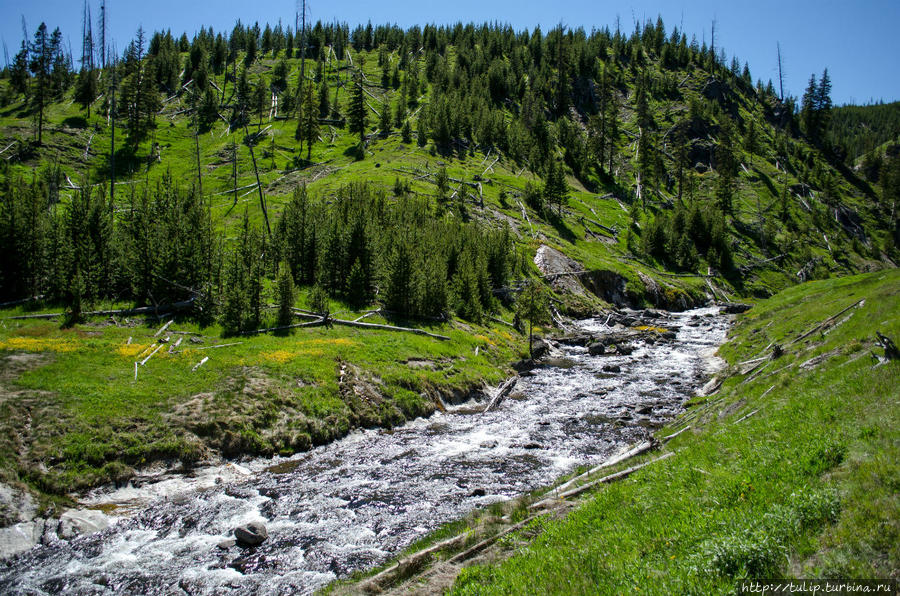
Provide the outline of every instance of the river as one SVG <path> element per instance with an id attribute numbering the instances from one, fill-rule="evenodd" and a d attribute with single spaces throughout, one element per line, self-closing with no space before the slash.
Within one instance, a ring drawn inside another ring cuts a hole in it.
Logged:
<path id="1" fill-rule="evenodd" d="M 69 592 L 82 593 L 308 593 L 355 570 L 375 566 L 434 529 L 475 509 L 524 494 L 579 466 L 596 463 L 628 444 L 643 439 L 679 412 L 715 366 L 712 354 L 725 338 L 730 319 L 711 308 L 654 316 L 655 325 L 678 329 L 675 341 L 638 342 L 630 355 L 590 356 L 586 347 L 561 345 L 557 366 L 542 366 L 519 380 L 513 393 L 493 411 L 481 413 L 475 403 L 462 404 L 392 430 L 361 430 L 331 444 L 288 458 L 260 459 L 199 470 L 191 477 L 161 475 L 157 481 L 117 490 L 99 490 L 85 497 L 85 503 L 112 512 L 112 525 L 104 531 L 35 548 L 0 563 L 0 592 L 28 594 Z M 236 526 L 252 521 L 264 522 L 270 537 L 255 549 L 218 548 Z M 602 318 L 577 322 L 581 330 L 599 334 L 608 330 Z"/>

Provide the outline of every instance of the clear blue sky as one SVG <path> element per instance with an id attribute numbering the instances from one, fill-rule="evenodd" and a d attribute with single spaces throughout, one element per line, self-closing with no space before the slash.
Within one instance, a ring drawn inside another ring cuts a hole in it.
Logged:
<path id="1" fill-rule="evenodd" d="M 900 0 L 730 0 L 662 1 L 556 0 L 551 2 L 459 0 L 441 2 L 413 1 L 307 0 L 311 21 L 347 21 L 351 26 L 371 20 L 375 24 L 389 22 L 405 27 L 413 24 L 498 21 L 511 24 L 516 30 L 540 25 L 545 30 L 561 22 L 569 27 L 614 27 L 618 16 L 623 30 L 632 31 L 635 22 L 662 15 L 668 32 L 675 25 L 709 43 L 711 21 L 717 20 L 717 46 L 749 63 L 753 77 L 777 82 L 776 43 L 780 41 L 786 69 L 786 93 L 801 96 L 810 75 L 828 68 L 833 82 L 833 99 L 836 104 L 900 100 L 900 34 Z M 148 31 L 171 28 L 174 33 L 188 32 L 189 37 L 201 26 L 211 26 L 217 31 L 230 31 L 235 21 L 292 24 L 296 0 L 256 0 L 252 2 L 232 0 L 107 0 L 110 35 L 122 51 L 140 24 Z M 59 25 L 79 57 L 82 0 L 0 0 L 0 32 L 12 58 L 22 40 L 21 16 L 25 16 L 30 36 L 43 19 L 51 29 Z M 95 23 L 99 12 L 99 0 L 90 0 Z"/>

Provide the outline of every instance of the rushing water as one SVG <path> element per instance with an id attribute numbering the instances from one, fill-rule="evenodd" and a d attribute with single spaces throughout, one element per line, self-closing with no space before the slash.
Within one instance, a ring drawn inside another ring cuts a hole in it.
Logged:
<path id="1" fill-rule="evenodd" d="M 520 379 L 512 395 L 493 410 L 483 414 L 466 405 L 408 423 L 399 429 L 358 431 L 335 443 L 288 459 L 262 460 L 202 471 L 195 478 L 173 479 L 146 486 L 92 495 L 90 502 L 138 503 L 137 511 L 119 518 L 105 531 L 36 548 L 0 564 L 0 591 L 18 593 L 205 593 L 209 592 L 266 593 L 309 592 L 336 578 L 379 563 L 444 522 L 459 518 L 471 509 L 523 494 L 582 464 L 594 464 L 626 444 L 643 438 L 678 412 L 709 371 L 712 351 L 724 340 L 728 322 L 711 308 L 666 316 L 658 325 L 679 327 L 675 342 L 638 343 L 630 356 L 590 356 L 584 347 L 561 347 L 568 364 L 541 368 Z M 255 549 L 217 548 L 234 527 L 254 520 L 266 523 L 269 539 Z M 580 328 L 596 333 L 607 331 L 603 320 L 579 321 Z"/>

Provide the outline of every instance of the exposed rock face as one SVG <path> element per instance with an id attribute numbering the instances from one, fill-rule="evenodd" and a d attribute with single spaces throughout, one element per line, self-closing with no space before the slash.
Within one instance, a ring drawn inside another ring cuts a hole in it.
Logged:
<path id="1" fill-rule="evenodd" d="M 263 523 L 259 522 L 252 522 L 234 529 L 234 536 L 238 543 L 243 546 L 255 546 L 265 541 L 268 537 L 267 529 Z"/>
<path id="2" fill-rule="evenodd" d="M 594 270 L 582 280 L 593 293 L 611 304 L 619 307 L 631 305 L 637 301 L 634 298 L 629 296 L 625 278 L 617 273 L 607 270 Z"/>
<path id="3" fill-rule="evenodd" d="M 578 276 L 569 274 L 583 271 L 583 267 L 578 263 L 557 250 L 545 245 L 538 247 L 534 260 L 535 264 L 544 276 L 558 276 L 549 280 L 554 289 L 558 291 L 569 292 L 582 297 L 587 293 L 579 280 Z"/>

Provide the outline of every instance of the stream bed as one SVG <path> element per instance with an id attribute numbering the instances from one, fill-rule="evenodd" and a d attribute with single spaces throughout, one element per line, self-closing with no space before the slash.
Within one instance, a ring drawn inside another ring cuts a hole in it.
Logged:
<path id="1" fill-rule="evenodd" d="M 101 532 L 39 546 L 0 563 L 0 593 L 31 594 L 63 592 L 167 594 L 178 593 L 308 593 L 353 571 L 377 565 L 434 529 L 475 509 L 522 495 L 581 465 L 595 464 L 627 445 L 645 438 L 677 414 L 717 365 L 712 353 L 723 342 L 731 321 L 712 307 L 679 313 L 653 313 L 653 325 L 678 330 L 674 341 L 636 342 L 632 354 L 591 356 L 587 347 L 560 345 L 552 362 L 522 376 L 510 396 L 489 412 L 481 413 L 479 404 L 469 402 L 391 430 L 361 430 L 331 444 L 288 458 L 260 459 L 199 470 L 190 477 L 180 476 L 116 490 L 98 490 L 83 499 L 86 506 L 110 511 L 111 526 Z M 219 547 L 235 527 L 254 521 L 264 522 L 270 538 L 255 548 Z M 600 335 L 609 330 L 602 318 L 577 322 L 580 331 Z"/>

